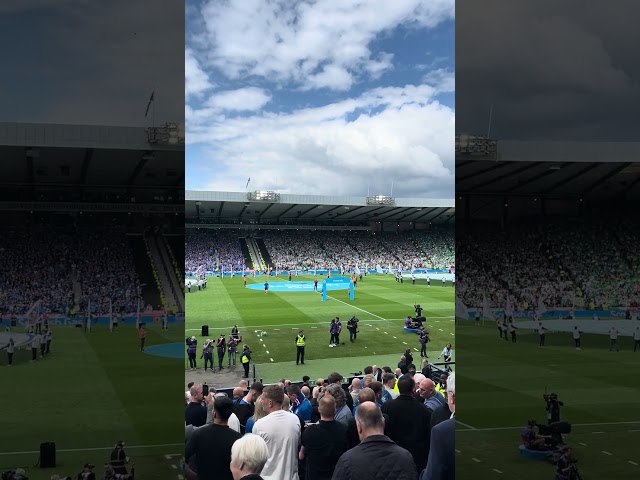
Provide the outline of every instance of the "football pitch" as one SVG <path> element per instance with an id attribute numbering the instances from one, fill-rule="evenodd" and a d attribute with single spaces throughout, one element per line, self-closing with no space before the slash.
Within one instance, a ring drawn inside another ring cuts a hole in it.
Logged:
<path id="1" fill-rule="evenodd" d="M 415 316 L 413 305 L 417 302 L 423 307 L 431 340 L 427 347 L 430 362 L 434 362 L 445 344 L 454 340 L 454 290 L 449 282 L 446 287 L 419 284 L 413 285 L 407 279 L 400 285 L 392 275 L 368 275 L 356 284 L 354 301 L 350 301 L 348 290 L 328 291 L 326 303 L 319 292 L 268 291 L 244 288 L 242 277 L 210 278 L 206 290 L 186 293 L 186 334 L 198 337 L 198 369 L 205 365 L 200 357 L 202 344 L 201 325 L 209 325 L 209 338 L 216 339 L 222 332 L 227 338 L 233 325 L 237 324 L 244 343 L 249 344 L 256 367 L 256 377 L 268 383 L 286 378 L 296 382 L 307 374 L 313 379 L 326 376 L 336 370 L 345 376 L 361 370 L 368 365 L 389 366 L 394 370 L 406 348 L 413 350 L 415 366 L 420 370 L 420 345 L 416 334 L 403 333 L 404 320 L 408 315 Z M 329 348 L 329 326 L 331 319 L 338 316 L 344 327 L 340 337 L 341 346 Z M 295 337 L 300 329 L 304 329 L 306 338 L 305 365 L 296 365 Z M 346 322 L 354 315 L 360 320 L 357 341 L 350 343 Z M 248 278 L 248 284 L 254 283 L 263 284 L 266 277 Z M 279 278 L 270 277 L 269 282 L 272 286 L 277 282 L 289 282 L 285 277 Z M 313 281 L 313 275 L 304 275 L 297 278 L 298 282 Z M 238 354 L 236 370 L 242 370 Z M 185 368 L 189 367 L 185 354 Z M 215 385 L 219 387 L 228 387 L 234 385 Z M 226 356 L 223 365 L 227 367 Z"/>
<path id="2" fill-rule="evenodd" d="M 530 460 L 519 457 L 520 433 L 529 418 L 543 424 L 547 422 L 543 394 L 554 392 L 564 404 L 560 415 L 572 424 L 572 432 L 565 437 L 565 443 L 574 449 L 580 473 L 585 479 L 597 478 L 635 479 L 640 478 L 640 416 L 640 405 L 636 400 L 640 392 L 640 351 L 633 353 L 633 342 L 630 337 L 619 337 L 620 352 L 609 352 L 609 340 L 607 335 L 582 335 L 582 350 L 576 350 L 570 333 L 547 333 L 545 347 L 538 347 L 538 334 L 518 330 L 518 344 L 502 340 L 495 325 L 476 326 L 471 322 L 459 322 L 456 326 L 456 336 L 459 349 L 458 361 L 461 365 L 457 377 L 456 479 L 517 478 L 521 480 L 554 478 L 555 466 L 543 461 Z"/>
<path id="3" fill-rule="evenodd" d="M 31 480 L 49 480 L 54 473 L 75 477 L 85 463 L 94 463 L 97 476 L 101 479 L 103 468 L 117 440 L 125 440 L 125 451 L 136 468 L 136 478 L 161 480 L 178 478 L 177 465 L 183 452 L 184 438 L 183 416 L 184 408 L 181 359 L 155 356 L 140 352 L 136 327 L 120 325 L 118 332 L 110 333 L 106 326 L 95 326 L 88 335 L 82 329 L 70 327 L 55 327 L 50 355 L 31 363 L 31 350 L 16 350 L 13 366 L 8 367 L 5 351 L 0 362 L 0 394 L 2 434 L 0 441 L 0 471 L 23 467 Z M 148 325 L 147 346 L 183 341 L 183 323 L 171 324 L 168 331 L 162 331 L 158 325 Z M 55 442 L 57 451 L 57 468 L 38 469 L 39 445 L 44 442 Z M 169 417 L 176 421 L 164 421 Z"/>

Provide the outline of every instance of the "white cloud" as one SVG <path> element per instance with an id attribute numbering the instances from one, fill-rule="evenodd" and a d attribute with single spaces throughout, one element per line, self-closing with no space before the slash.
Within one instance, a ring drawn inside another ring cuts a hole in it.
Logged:
<path id="1" fill-rule="evenodd" d="M 189 158 L 191 177 L 187 176 L 187 188 L 201 188 L 209 190 L 237 191 L 250 172 L 254 188 L 278 190 L 283 193 L 305 193 L 345 195 L 365 195 L 369 187 L 372 193 L 387 193 L 394 181 L 394 195 L 453 198 L 454 172 L 454 110 L 433 101 L 437 89 L 424 85 L 398 88 L 384 87 L 365 92 L 362 96 L 315 108 L 298 110 L 288 114 L 264 113 L 246 117 L 227 118 L 215 117 L 213 111 L 194 111 L 188 124 L 187 138 L 190 143 L 201 143 L 204 158 Z"/>
<path id="2" fill-rule="evenodd" d="M 208 76 L 202 69 L 192 50 L 188 48 L 185 51 L 185 93 L 187 97 L 201 94 L 206 91 L 214 87 L 209 80 Z"/>
<path id="3" fill-rule="evenodd" d="M 221 92 L 215 96 L 211 97 L 205 102 L 207 106 L 216 109 L 231 111 L 255 111 L 260 109 L 266 105 L 271 99 L 271 95 L 263 89 L 252 87 L 247 87 L 234 90 Z"/>
<path id="4" fill-rule="evenodd" d="M 450 0 L 371 0 L 366 1 L 344 0 L 304 1 L 276 0 L 269 2 L 262 0 L 227 1 L 211 0 L 201 10 L 202 29 L 191 33 L 189 41 L 201 53 L 205 67 L 217 67 L 228 78 L 235 79 L 256 76 L 279 82 L 294 82 L 304 89 L 322 88 L 345 90 L 361 77 L 378 78 L 392 67 L 392 56 L 384 53 L 374 59 L 369 45 L 377 37 L 401 25 L 408 27 L 433 27 L 454 16 L 454 2 Z"/>
<path id="5" fill-rule="evenodd" d="M 432 86 L 442 93 L 450 93 L 455 91 L 455 73 L 450 70 L 440 68 L 431 71 L 423 77 L 423 81 L 427 84 Z"/>

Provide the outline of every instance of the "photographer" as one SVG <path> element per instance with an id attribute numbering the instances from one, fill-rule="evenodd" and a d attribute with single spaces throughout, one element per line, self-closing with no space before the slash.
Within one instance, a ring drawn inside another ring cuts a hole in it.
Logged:
<path id="1" fill-rule="evenodd" d="M 212 371 L 214 371 L 213 354 L 213 343 L 211 339 L 207 339 L 204 344 L 202 353 L 200 358 L 204 358 L 204 369 L 206 373 L 207 367 L 209 363 Z"/>
<path id="2" fill-rule="evenodd" d="M 189 365 L 191 370 L 195 370 L 197 367 L 196 360 L 197 344 L 197 340 L 195 336 L 191 336 L 186 339 L 187 351 L 189 361 Z"/>
<path id="3" fill-rule="evenodd" d="M 570 447 L 563 447 L 562 451 L 562 455 L 558 461 L 557 466 L 555 480 L 582 480 L 576 465 L 577 461 Z"/>
<path id="4" fill-rule="evenodd" d="M 350 342 L 353 342 L 352 343 L 356 340 L 358 331 L 358 324 L 359 320 L 354 316 L 347 322 L 347 329 L 349 330 L 350 336 Z"/>
<path id="5" fill-rule="evenodd" d="M 553 423 L 560 421 L 560 407 L 564 405 L 563 402 L 559 401 L 557 394 L 553 393 L 547 395 L 542 395 L 546 402 L 546 406 L 545 408 L 547 412 L 548 424 L 550 425 Z"/>
<path id="6" fill-rule="evenodd" d="M 126 464 L 130 461 L 124 450 L 124 441 L 118 441 L 115 446 L 110 456 L 110 464 L 116 474 L 125 475 L 128 473 L 126 468 Z"/>

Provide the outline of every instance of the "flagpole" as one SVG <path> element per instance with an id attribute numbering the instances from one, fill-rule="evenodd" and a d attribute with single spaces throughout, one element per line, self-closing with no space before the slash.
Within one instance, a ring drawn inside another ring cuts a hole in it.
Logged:
<path id="1" fill-rule="evenodd" d="M 113 315 L 112 300 L 110 297 L 109 302 L 109 312 L 110 326 L 109 328 L 112 333 L 113 329 Z"/>

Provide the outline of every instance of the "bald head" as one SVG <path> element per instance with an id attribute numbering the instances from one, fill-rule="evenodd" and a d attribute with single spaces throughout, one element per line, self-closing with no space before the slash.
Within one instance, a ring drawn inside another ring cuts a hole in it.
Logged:
<path id="1" fill-rule="evenodd" d="M 435 394 L 435 383 L 430 379 L 424 379 L 419 385 L 419 391 L 420 397 L 426 400 L 432 398 Z"/>
<path id="2" fill-rule="evenodd" d="M 353 378 L 351 386 L 352 388 L 352 390 L 359 390 L 360 388 L 361 383 L 359 378 L 355 377 L 357 378 Z"/>
<path id="3" fill-rule="evenodd" d="M 380 435 L 384 434 L 384 420 L 381 412 L 375 403 L 367 401 L 359 404 L 355 417 L 358 434 L 361 441 L 372 435 Z"/>
<path id="4" fill-rule="evenodd" d="M 305 385 L 301 389 L 301 393 L 307 398 L 309 398 L 311 392 L 309 387 Z"/>
<path id="5" fill-rule="evenodd" d="M 233 390 L 233 398 L 236 399 L 240 399 L 243 397 L 244 393 L 244 389 L 241 387 L 235 387 Z"/>

